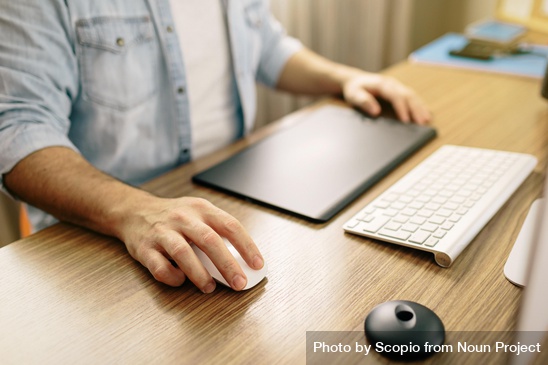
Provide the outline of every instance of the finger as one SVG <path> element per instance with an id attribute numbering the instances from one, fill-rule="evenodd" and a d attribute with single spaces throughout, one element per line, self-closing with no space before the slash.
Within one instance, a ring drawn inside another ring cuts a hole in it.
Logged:
<path id="1" fill-rule="evenodd" d="M 190 245 L 180 234 L 174 231 L 170 231 L 164 235 L 162 242 L 158 242 L 165 250 L 169 257 L 173 259 L 179 267 L 192 282 L 204 293 L 210 293 L 214 290 L 216 285 L 214 280 L 197 257 Z"/>
<path id="2" fill-rule="evenodd" d="M 150 248 L 140 261 L 151 273 L 155 279 L 161 282 L 174 287 L 182 285 L 186 279 L 185 273 L 178 268 L 173 266 L 169 260 L 159 252 Z"/>
<path id="3" fill-rule="evenodd" d="M 430 123 L 432 117 L 430 111 L 426 107 L 424 103 L 418 97 L 409 99 L 409 105 L 412 118 L 417 124 L 424 125 Z"/>
<path id="4" fill-rule="evenodd" d="M 348 102 L 355 106 L 360 108 L 365 112 L 372 116 L 376 116 L 380 114 L 381 110 L 381 106 L 374 96 L 368 92 L 362 89 L 357 89 L 351 92 L 350 92 L 348 97 L 346 98 Z"/>
<path id="5" fill-rule="evenodd" d="M 393 98 L 393 100 L 391 100 L 392 105 L 396 113 L 397 118 L 401 121 L 405 123 L 409 123 L 410 121 L 410 114 L 409 107 L 405 99 L 400 97 L 396 98 Z"/>
<path id="6" fill-rule="evenodd" d="M 379 88 L 379 96 L 385 99 L 391 103 L 398 119 L 406 124 L 412 121 L 412 111 L 413 105 L 410 104 L 413 98 L 419 99 L 414 92 L 406 87 L 397 80 L 391 77 L 385 77 Z"/>
<path id="7" fill-rule="evenodd" d="M 224 241 L 218 233 L 208 225 L 204 224 L 196 227 L 187 233 L 187 237 L 196 245 L 208 256 L 224 278 L 234 290 L 241 290 L 247 285 L 247 278 L 242 269 L 234 257 L 228 249 Z"/>
<path id="8" fill-rule="evenodd" d="M 419 125 L 425 125 L 429 123 L 431 118 L 428 114 L 420 110 L 417 110 L 412 108 L 410 109 L 411 119 L 413 121 Z"/>
<path id="9" fill-rule="evenodd" d="M 219 209 L 207 218 L 211 227 L 222 236 L 229 240 L 234 247 L 240 254 L 244 260 L 250 267 L 258 270 L 264 266 L 264 259 L 254 241 L 239 221 L 229 214 Z"/>

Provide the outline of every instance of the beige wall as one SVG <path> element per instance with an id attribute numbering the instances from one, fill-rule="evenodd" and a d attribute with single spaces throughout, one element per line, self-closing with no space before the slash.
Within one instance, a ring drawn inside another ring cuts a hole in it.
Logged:
<path id="1" fill-rule="evenodd" d="M 469 23 L 476 21 L 489 16 L 492 16 L 495 12 L 497 0 L 466 0 L 465 20 Z"/>
<path id="2" fill-rule="evenodd" d="M 463 32 L 466 26 L 471 23 L 493 16 L 495 11 L 497 0 L 414 0 L 414 4 L 411 25 L 411 49 L 415 49 L 448 32 Z"/>

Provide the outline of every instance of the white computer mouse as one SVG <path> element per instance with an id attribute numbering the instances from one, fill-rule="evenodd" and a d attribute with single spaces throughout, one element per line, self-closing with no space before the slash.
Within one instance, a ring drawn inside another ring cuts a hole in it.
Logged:
<path id="1" fill-rule="evenodd" d="M 225 239 L 225 244 L 236 260 L 242 269 L 247 279 L 247 285 L 241 290 L 247 290 L 252 288 L 261 282 L 266 277 L 267 271 L 267 265 L 265 263 L 262 269 L 257 270 L 250 268 L 235 248 Z M 197 256 L 211 276 L 218 282 L 228 287 L 231 287 L 210 259 L 202 250 L 192 243 L 191 246 Z"/>

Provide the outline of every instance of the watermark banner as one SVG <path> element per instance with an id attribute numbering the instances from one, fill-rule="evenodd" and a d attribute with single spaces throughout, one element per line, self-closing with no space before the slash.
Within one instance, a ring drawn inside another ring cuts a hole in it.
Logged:
<path id="1" fill-rule="evenodd" d="M 421 363 L 432 364 L 480 364 L 484 365 L 495 364 L 548 364 L 548 337 L 546 332 L 460 331 L 446 332 L 443 344 L 422 343 L 412 340 L 405 343 L 370 343 L 366 338 L 363 331 L 309 331 L 306 335 L 306 351 L 307 365 L 342 364 L 374 364 L 399 363 L 420 359 Z"/>

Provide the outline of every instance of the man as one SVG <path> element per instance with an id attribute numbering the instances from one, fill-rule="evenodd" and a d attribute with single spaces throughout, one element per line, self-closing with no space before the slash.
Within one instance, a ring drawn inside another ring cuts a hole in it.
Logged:
<path id="1" fill-rule="evenodd" d="M 246 285 L 245 275 L 225 246 L 222 237 L 228 238 L 251 268 L 262 268 L 264 261 L 252 238 L 235 218 L 204 200 L 191 197 L 168 199 L 156 197 L 133 186 L 231 142 L 252 128 L 256 110 L 255 81 L 278 89 L 301 94 L 343 94 L 347 101 L 376 116 L 381 110 L 375 96 L 389 100 L 402 121 L 428 122 L 430 116 L 419 97 L 395 80 L 333 63 L 313 53 L 285 34 L 269 12 L 266 0 L 65 0 L 0 0 L 0 172 L 4 189 L 28 204 L 32 222 L 37 230 L 61 219 L 122 239 L 132 256 L 147 268 L 157 280 L 172 286 L 179 286 L 188 278 L 206 294 L 215 290 L 215 283 L 188 245 L 193 242 L 208 255 L 235 291 Z"/>

